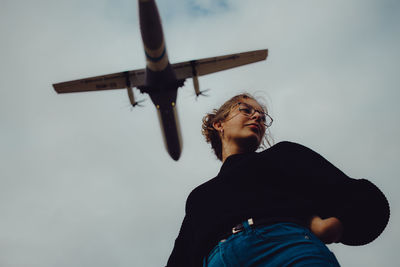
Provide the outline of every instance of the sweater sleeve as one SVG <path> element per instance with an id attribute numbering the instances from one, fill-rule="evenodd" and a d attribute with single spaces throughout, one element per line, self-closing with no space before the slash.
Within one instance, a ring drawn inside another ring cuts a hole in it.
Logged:
<path id="1" fill-rule="evenodd" d="M 313 192 L 313 201 L 319 216 L 323 218 L 332 217 L 336 217 L 342 222 L 344 231 L 340 242 L 347 245 L 363 245 L 371 242 L 379 236 L 385 228 L 388 222 L 390 214 L 389 205 L 385 195 L 372 183 L 365 179 L 356 179 L 350 178 L 320 155 L 312 150 L 298 144 L 292 143 L 288 143 L 292 145 L 287 147 L 295 171 L 301 174 L 301 178 L 310 182 L 309 185 Z"/>

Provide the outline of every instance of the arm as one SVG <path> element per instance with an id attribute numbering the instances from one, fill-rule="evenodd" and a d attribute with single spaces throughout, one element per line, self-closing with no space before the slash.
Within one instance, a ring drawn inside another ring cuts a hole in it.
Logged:
<path id="1" fill-rule="evenodd" d="M 194 242 L 192 225 L 190 217 L 192 211 L 191 198 L 192 192 L 188 197 L 186 202 L 185 209 L 185 216 L 182 223 L 178 236 L 175 241 L 173 250 L 168 260 L 166 267 L 172 267 L 193 266 L 194 255 L 193 246 Z"/>
<path id="2" fill-rule="evenodd" d="M 365 179 L 356 179 L 348 178 L 343 190 L 335 195 L 337 200 L 338 198 L 341 204 L 336 209 L 336 214 L 338 214 L 338 218 L 343 222 L 343 235 L 339 242 L 348 245 L 363 245 L 371 242 L 381 234 L 387 225 L 390 215 L 389 204 L 384 194 L 372 183 Z"/>
<path id="3" fill-rule="evenodd" d="M 308 189 L 315 194 L 312 197 L 314 205 L 314 213 L 324 219 L 329 219 L 331 216 L 336 218 L 342 223 L 342 236 L 338 241 L 347 245 L 363 245 L 371 242 L 380 235 L 385 228 L 388 222 L 390 214 L 388 201 L 382 192 L 372 183 L 365 179 L 354 179 L 349 177 L 320 155 L 312 150 L 299 144 L 285 142 L 284 149 L 288 156 L 285 167 L 285 169 L 290 169 L 291 174 L 307 184 Z"/>
<path id="4" fill-rule="evenodd" d="M 175 241 L 173 250 L 168 260 L 167 267 L 191 266 L 192 256 L 191 246 L 193 242 L 191 238 L 191 231 L 188 218 L 185 216 L 178 236 Z"/>

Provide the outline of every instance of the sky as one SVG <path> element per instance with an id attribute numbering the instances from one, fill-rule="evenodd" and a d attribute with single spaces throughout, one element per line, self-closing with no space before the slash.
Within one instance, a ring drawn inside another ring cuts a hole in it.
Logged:
<path id="1" fill-rule="evenodd" d="M 351 177 L 369 179 L 385 193 L 391 206 L 391 216 L 388 226 L 380 237 L 368 245 L 355 247 L 338 244 L 329 246 L 343 266 L 396 266 L 400 243 L 399 216 L 400 134 L 399 117 L 400 51 L 400 2 L 393 0 L 323 0 L 281 1 L 263 0 L 244 1 L 236 0 L 158 0 L 170 63 L 266 48 L 270 51 L 266 61 L 206 76 L 200 78 L 200 88 L 209 90 L 209 97 L 195 98 L 192 81 L 188 80 L 178 92 L 177 106 L 183 135 L 183 151 L 179 161 L 173 161 L 164 148 L 155 109 L 148 96 L 135 91 L 137 100 L 144 99 L 144 107 L 130 108 L 126 90 L 57 95 L 52 87 L 53 83 L 146 67 L 138 22 L 137 2 L 130 0 L 63 0 L 53 1 L 1 0 L 0 7 L 0 265 L 5 267 L 96 266 L 165 266 L 184 215 L 185 200 L 192 189 L 216 175 L 221 166 L 201 134 L 201 119 L 206 113 L 219 106 L 231 96 L 246 91 L 262 98 L 274 120 L 271 130 L 275 143 L 286 140 L 300 143 L 315 150 Z"/>

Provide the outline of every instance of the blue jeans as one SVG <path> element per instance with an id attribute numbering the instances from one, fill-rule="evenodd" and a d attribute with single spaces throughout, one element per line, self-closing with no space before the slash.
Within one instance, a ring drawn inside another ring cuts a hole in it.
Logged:
<path id="1" fill-rule="evenodd" d="M 231 236 L 225 240 L 220 241 L 203 261 L 203 267 L 259 267 L 263 266 L 274 267 L 280 267 L 289 266 L 293 267 L 308 266 L 330 266 L 335 267 L 340 266 L 332 252 L 308 229 L 293 223 L 280 223 L 266 226 L 250 227 L 247 221 L 243 223 L 244 225 L 244 230 Z"/>

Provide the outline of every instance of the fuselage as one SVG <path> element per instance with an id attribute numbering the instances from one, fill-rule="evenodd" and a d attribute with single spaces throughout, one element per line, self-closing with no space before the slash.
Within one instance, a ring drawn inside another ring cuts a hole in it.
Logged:
<path id="1" fill-rule="evenodd" d="M 140 26 L 146 60 L 146 71 L 145 86 L 137 87 L 143 92 L 148 93 L 157 110 L 164 141 L 168 152 L 174 160 L 178 160 L 180 156 L 182 147 L 182 141 L 180 127 L 176 109 L 177 89 L 183 85 L 183 81 L 178 81 L 169 61 L 164 38 L 160 17 L 154 0 L 139 0 L 139 10 Z"/>

